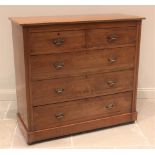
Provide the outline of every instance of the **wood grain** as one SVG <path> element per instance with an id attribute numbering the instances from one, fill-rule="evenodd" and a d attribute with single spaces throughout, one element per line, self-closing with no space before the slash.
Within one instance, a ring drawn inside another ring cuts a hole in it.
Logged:
<path id="1" fill-rule="evenodd" d="M 123 48 L 106 49 L 102 50 L 82 51 L 77 52 L 63 53 L 47 55 L 40 55 L 32 56 L 30 57 L 30 61 L 31 79 L 34 80 L 40 80 L 54 78 L 68 77 L 94 73 L 107 72 L 126 69 L 133 68 L 134 66 L 135 47 L 121 47 Z"/>
<path id="2" fill-rule="evenodd" d="M 136 103 L 137 93 L 138 79 L 138 74 L 139 64 L 140 46 L 141 32 L 141 21 L 139 21 L 138 23 L 137 21 L 137 26 L 136 41 L 137 41 L 136 46 L 135 61 L 134 76 L 134 84 L 133 97 L 132 108 L 132 112 L 135 112 L 136 110 Z"/>
<path id="3" fill-rule="evenodd" d="M 19 125 L 23 126 L 21 128 L 22 132 L 28 134 L 24 137 L 28 137 L 28 139 L 27 143 L 30 144 L 36 143 L 36 142 L 45 140 L 60 137 L 58 138 L 79 133 L 92 131 L 98 129 L 102 129 L 105 127 L 109 127 L 126 123 L 134 122 L 136 119 L 137 113 L 136 112 L 132 113 L 129 113 L 118 115 L 107 117 L 102 118 L 88 121 L 66 125 L 59 127 L 50 128 L 41 130 L 34 131 L 32 132 L 27 130 L 22 123 L 19 116 L 18 122 L 19 120 Z"/>
<path id="4" fill-rule="evenodd" d="M 80 23 L 97 22 L 103 22 L 118 21 L 139 20 L 144 19 L 144 17 L 132 16 L 133 15 L 116 14 L 100 14 L 98 15 L 84 15 L 60 16 L 46 17 L 48 16 L 40 17 L 10 17 L 10 19 L 11 21 L 21 25 L 41 25 L 52 24 L 73 23 Z"/>
<path id="5" fill-rule="evenodd" d="M 125 27 L 123 28 L 117 28 L 103 29 L 99 29 L 87 30 L 87 46 L 88 48 L 93 47 L 108 47 L 124 44 L 135 44 L 136 34 L 136 27 Z"/>
<path id="6" fill-rule="evenodd" d="M 27 100 L 28 96 L 27 91 L 27 84 L 26 80 L 28 77 L 26 69 L 26 66 L 24 64 L 26 60 L 24 56 L 24 45 L 23 32 L 22 27 L 13 23 L 12 24 L 12 31 L 13 41 L 14 55 L 14 59 L 16 79 L 16 86 L 17 104 L 17 110 L 21 117 L 25 125 L 29 128 L 28 110 Z"/>
<path id="7" fill-rule="evenodd" d="M 88 75 L 75 77 L 55 79 L 51 80 L 36 81 L 32 83 L 32 101 L 34 106 L 49 104 L 54 103 L 67 101 L 85 98 L 103 95 L 117 93 L 132 90 L 133 86 L 133 71 L 131 70 L 127 70 L 118 72 L 113 72 L 102 74 Z M 56 89 L 63 89 L 62 93 L 58 93 Z M 107 83 L 109 82 L 113 82 L 115 83 L 111 86 Z"/>
<path id="8" fill-rule="evenodd" d="M 30 36 L 29 44 L 30 44 L 31 53 L 40 52 L 45 53 L 43 52 L 47 52 L 54 51 L 54 52 L 59 51 L 61 52 L 65 50 L 66 49 L 71 51 L 75 49 L 82 49 L 84 48 L 86 43 L 85 42 L 85 32 L 81 30 L 82 31 L 61 31 L 53 32 L 35 33 L 31 33 Z M 63 39 L 63 43 L 60 45 L 58 45 L 54 44 L 54 40 L 58 40 L 59 39 Z"/>
<path id="9" fill-rule="evenodd" d="M 76 23 L 65 24 L 65 23 L 53 25 L 50 24 L 46 25 L 38 25 L 28 26 L 24 26 L 22 27 L 26 27 L 28 28 L 30 33 L 38 33 L 42 32 L 63 31 L 68 31 L 83 30 L 96 29 L 114 28 L 118 28 L 122 27 L 120 28 L 127 27 L 136 27 L 137 25 L 137 21 L 135 20 L 131 20 L 127 21 L 120 21 L 122 22 L 118 21 L 104 22 L 98 22 L 82 23 L 74 24 Z"/>
<path id="10" fill-rule="evenodd" d="M 34 108 L 34 129 L 36 130 L 43 129 L 60 126 L 70 124 L 86 121 L 99 118 L 105 117 L 122 114 L 125 113 L 129 113 L 131 112 L 132 92 L 128 92 L 126 93 L 122 93 L 113 95 L 96 97 L 95 98 L 91 98 L 80 100 L 73 101 L 62 103 L 50 105 L 43 106 L 39 106 Z"/>

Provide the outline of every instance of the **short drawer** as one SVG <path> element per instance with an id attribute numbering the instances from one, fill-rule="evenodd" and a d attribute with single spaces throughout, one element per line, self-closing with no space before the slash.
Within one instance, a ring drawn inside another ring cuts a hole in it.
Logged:
<path id="1" fill-rule="evenodd" d="M 125 70 L 127 71 L 112 72 L 110 73 L 90 75 L 81 76 L 70 78 L 65 78 L 49 80 L 37 81 L 32 82 L 32 102 L 34 106 L 47 104 L 61 102 L 72 100 L 80 99 L 88 97 L 92 97 L 102 95 L 116 93 L 123 91 L 125 91 L 132 90 L 133 86 L 133 71 L 131 70 Z"/>
<path id="2" fill-rule="evenodd" d="M 124 27 L 120 28 L 116 28 L 102 29 L 96 29 L 88 30 L 87 39 L 87 45 L 89 48 L 96 47 L 107 47 L 118 46 L 122 45 L 133 44 L 133 46 L 136 42 L 136 27 Z"/>
<path id="3" fill-rule="evenodd" d="M 31 78 L 34 80 L 46 79 L 51 78 L 55 78 L 71 76 L 84 74 L 87 73 L 95 73 L 107 71 L 111 71 L 121 69 L 133 68 L 134 64 L 135 47 L 122 47 L 124 48 L 119 48 L 100 50 L 85 51 L 73 53 L 63 53 L 47 55 L 43 55 L 31 56 L 30 58 L 31 74 Z"/>
<path id="4" fill-rule="evenodd" d="M 34 128 L 35 130 L 47 128 L 60 126 L 69 124 L 73 123 L 83 122 L 81 121 L 86 121 L 103 117 L 105 117 L 122 114 L 131 112 L 132 92 L 125 92 L 127 93 L 122 93 L 114 95 L 103 96 L 92 98 L 67 102 L 50 105 L 36 107 L 33 109 L 34 113 Z"/>
<path id="5" fill-rule="evenodd" d="M 53 53 L 64 52 L 66 49 L 71 51 L 75 49 L 80 49 L 85 47 L 85 32 L 81 30 L 77 31 L 69 31 L 51 32 L 44 32 L 30 33 L 30 37 L 29 41 L 31 52 L 31 54 L 44 53 Z"/>

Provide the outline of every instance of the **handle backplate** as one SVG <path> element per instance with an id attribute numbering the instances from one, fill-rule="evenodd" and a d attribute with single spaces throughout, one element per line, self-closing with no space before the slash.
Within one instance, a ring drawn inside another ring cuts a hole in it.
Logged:
<path id="1" fill-rule="evenodd" d="M 64 118 L 64 113 L 60 112 L 60 113 L 55 114 L 56 119 L 60 120 L 60 119 Z"/>
<path id="2" fill-rule="evenodd" d="M 114 103 L 110 103 L 104 107 L 108 110 L 109 110 L 114 108 L 115 104 Z"/>
<path id="3" fill-rule="evenodd" d="M 57 62 L 53 64 L 54 68 L 58 70 L 63 68 L 64 66 L 64 62 Z"/>
<path id="4" fill-rule="evenodd" d="M 108 82 L 107 80 L 107 84 L 109 87 L 113 87 L 116 83 L 117 82 L 113 80 L 109 80 Z"/>
<path id="5" fill-rule="evenodd" d="M 62 94 L 64 90 L 64 88 L 56 88 L 55 91 L 57 94 Z"/>
<path id="6" fill-rule="evenodd" d="M 117 58 L 115 57 L 109 57 L 108 60 L 109 63 L 112 64 L 116 62 L 117 60 Z"/>
<path id="7" fill-rule="evenodd" d="M 117 39 L 118 41 L 118 36 L 115 34 L 111 34 L 113 35 L 109 35 L 107 38 L 107 41 L 110 43 L 112 43 L 116 41 Z"/>
<path id="8" fill-rule="evenodd" d="M 60 46 L 64 44 L 64 39 L 62 38 L 56 38 L 52 40 L 53 44 L 57 46 Z"/>

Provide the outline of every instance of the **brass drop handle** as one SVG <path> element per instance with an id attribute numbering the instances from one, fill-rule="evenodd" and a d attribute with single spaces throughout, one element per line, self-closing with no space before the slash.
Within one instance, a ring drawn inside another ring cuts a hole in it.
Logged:
<path id="1" fill-rule="evenodd" d="M 115 35 L 111 35 L 107 37 L 107 40 L 110 44 L 111 43 L 115 42 L 118 38 L 118 36 L 114 34 Z"/>
<path id="2" fill-rule="evenodd" d="M 117 61 L 117 58 L 111 58 L 113 57 L 109 58 L 108 57 L 108 62 L 111 64 Z"/>
<path id="3" fill-rule="evenodd" d="M 59 113 L 55 114 L 56 119 L 60 120 L 60 119 L 64 118 L 64 113 L 60 112 L 62 113 Z"/>
<path id="4" fill-rule="evenodd" d="M 57 94 L 62 94 L 64 90 L 64 88 L 56 88 L 55 91 Z"/>
<path id="5" fill-rule="evenodd" d="M 113 86 L 116 84 L 116 81 L 110 80 L 108 81 L 107 82 L 108 86 L 112 87 Z"/>
<path id="6" fill-rule="evenodd" d="M 116 105 L 113 103 L 111 103 L 105 106 L 105 108 L 109 110 L 112 109 L 114 109 L 112 108 Z"/>
<path id="7" fill-rule="evenodd" d="M 63 68 L 64 66 L 64 62 L 57 62 L 53 64 L 54 68 L 58 70 Z"/>
<path id="8" fill-rule="evenodd" d="M 55 38 L 57 39 L 53 39 L 53 41 L 52 41 L 54 45 L 59 46 L 63 45 L 64 43 L 64 39 L 62 38 Z"/>

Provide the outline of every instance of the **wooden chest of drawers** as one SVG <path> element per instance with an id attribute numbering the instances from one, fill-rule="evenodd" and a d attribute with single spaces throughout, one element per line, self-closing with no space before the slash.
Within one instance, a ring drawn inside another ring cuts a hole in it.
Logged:
<path id="1" fill-rule="evenodd" d="M 139 58 L 140 36 L 142 17 L 122 15 L 94 15 L 90 16 L 51 17 L 37 17 L 11 18 L 12 24 L 16 79 L 18 114 L 17 113 L 19 126 L 26 139 L 29 144 L 46 139 L 58 137 L 78 133 L 129 122 L 133 122 L 137 119 L 136 104 L 136 99 L 138 67 Z"/>

